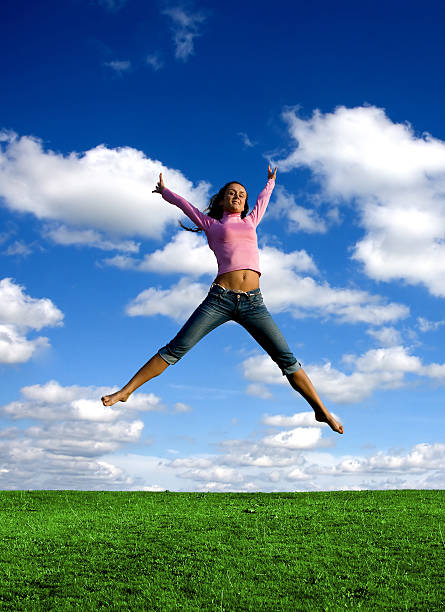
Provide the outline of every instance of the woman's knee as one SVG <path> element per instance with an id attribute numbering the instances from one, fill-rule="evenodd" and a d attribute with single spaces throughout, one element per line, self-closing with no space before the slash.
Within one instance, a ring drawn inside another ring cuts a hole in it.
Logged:
<path id="1" fill-rule="evenodd" d="M 282 371 L 283 376 L 287 376 L 288 377 L 302 369 L 302 367 L 301 363 L 297 360 L 295 360 L 295 362 L 290 365 L 286 365 L 285 363 L 283 367 L 280 366 Z"/>
<path id="2" fill-rule="evenodd" d="M 166 346 L 160 349 L 159 350 L 157 354 L 167 365 L 173 365 L 177 363 L 181 358 L 183 355 L 178 356 L 169 351 L 168 346 L 167 344 Z"/>

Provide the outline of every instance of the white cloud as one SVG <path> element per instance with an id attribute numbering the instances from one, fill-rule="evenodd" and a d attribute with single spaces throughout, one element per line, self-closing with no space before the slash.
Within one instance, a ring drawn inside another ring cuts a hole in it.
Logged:
<path id="1" fill-rule="evenodd" d="M 304 251 L 285 254 L 276 249 L 270 247 L 266 247 L 261 250 L 261 264 L 264 275 L 262 279 L 262 289 L 268 309 L 275 312 L 289 311 L 296 317 L 316 316 L 325 317 L 337 317 L 340 322 L 362 322 L 377 325 L 395 321 L 408 316 L 409 310 L 406 306 L 395 303 L 386 303 L 385 299 L 377 295 L 372 295 L 365 291 L 332 287 L 326 282 L 320 283 L 308 276 L 302 276 L 296 272 L 303 269 L 314 269 L 315 265 L 310 258 Z"/>
<path id="2" fill-rule="evenodd" d="M 131 70 L 131 62 L 127 60 L 124 61 L 120 60 L 113 60 L 115 61 L 105 62 L 105 66 L 109 67 L 110 68 L 119 76 L 121 76 Z"/>
<path id="3" fill-rule="evenodd" d="M 273 447 L 240 440 L 227 441 L 223 446 L 230 448 L 230 452 L 222 456 L 178 458 L 167 465 L 179 472 L 180 477 L 200 482 L 200 490 L 263 490 L 271 491 L 296 490 L 295 481 L 303 483 L 298 490 L 354 490 L 396 488 L 436 488 L 444 485 L 443 471 L 445 464 L 445 444 L 430 444 L 423 443 L 415 445 L 408 453 L 379 452 L 372 456 L 340 457 L 324 452 L 300 449 L 301 444 L 309 445 L 309 437 L 303 435 L 304 429 L 296 433 L 292 432 L 274 439 Z M 373 478 L 363 479 L 371 473 Z"/>
<path id="4" fill-rule="evenodd" d="M 275 468 L 299 465 L 303 463 L 302 456 L 293 449 L 288 449 L 282 445 L 274 446 L 265 446 L 264 441 L 258 443 L 242 440 L 230 440 L 220 444 L 222 449 L 228 449 L 227 453 L 217 459 L 221 464 L 239 467 Z"/>
<path id="5" fill-rule="evenodd" d="M 418 357 L 410 355 L 405 347 L 401 346 L 392 346 L 394 347 L 381 348 L 370 350 L 363 355 L 357 358 L 354 356 L 346 356 L 342 359 L 347 363 L 353 363 L 357 369 L 363 372 L 379 372 L 384 373 L 388 372 L 399 373 L 418 372 L 421 366 L 421 361 Z"/>
<path id="6" fill-rule="evenodd" d="M 204 469 L 191 469 L 178 473 L 178 477 L 190 479 L 197 481 L 203 481 L 207 482 L 212 481 L 215 483 L 226 483 L 230 485 L 233 483 L 241 483 L 244 479 L 241 472 L 225 466 L 213 466 L 210 468 L 208 467 Z"/>
<path id="7" fill-rule="evenodd" d="M 21 391 L 23 399 L 4 405 L 0 409 L 5 415 L 15 419 L 34 419 L 48 421 L 57 421 L 61 420 L 111 423 L 119 419 L 124 413 L 128 415 L 139 411 L 165 411 L 160 398 L 153 394 L 135 393 L 124 403 L 120 402 L 111 407 L 104 407 L 100 400 L 101 396 L 117 390 L 108 388 L 72 386 L 64 387 L 56 381 L 50 381 L 46 383 L 23 387 Z"/>
<path id="8" fill-rule="evenodd" d="M 415 445 L 407 454 L 387 454 L 380 452 L 370 457 L 345 457 L 331 467 L 325 467 L 314 465 L 306 467 L 307 472 L 313 474 L 319 474 L 340 475 L 350 473 L 360 473 L 423 472 L 427 470 L 441 470 L 445 469 L 445 444 L 438 443 L 432 444 L 422 443 Z"/>
<path id="9" fill-rule="evenodd" d="M 9 246 L 4 252 L 5 255 L 12 256 L 19 256 L 26 257 L 32 253 L 32 248 L 28 245 L 20 241 L 16 241 Z"/>
<path id="10" fill-rule="evenodd" d="M 288 225 L 290 230 L 295 232 L 302 231 L 310 233 L 325 233 L 327 229 L 326 221 L 321 218 L 315 210 L 306 208 L 297 204 L 294 195 L 287 192 L 283 186 L 278 185 L 276 189 L 276 195 L 275 200 L 271 208 L 271 216 L 281 218 L 285 217 L 288 221 Z"/>
<path id="11" fill-rule="evenodd" d="M 177 413 L 187 413 L 192 411 L 193 409 L 188 405 L 182 402 L 176 402 L 174 406 L 174 412 Z"/>
<path id="12" fill-rule="evenodd" d="M 120 255 L 104 260 L 105 264 L 125 269 L 132 269 L 142 271 L 153 271 L 160 274 L 175 273 L 180 273 L 192 276 L 199 276 L 206 274 L 216 276 L 217 271 L 216 258 L 208 246 L 206 239 L 195 233 L 182 230 L 174 235 L 173 239 L 162 248 L 146 255 L 142 260 Z"/>
<path id="13" fill-rule="evenodd" d="M 333 367 L 329 362 L 322 365 L 308 364 L 304 368 L 320 395 L 335 403 L 342 404 L 357 403 L 370 396 L 375 389 L 394 389 L 404 386 L 407 382 L 406 375 L 424 376 L 441 382 L 445 380 L 445 364 L 432 364 L 424 365 L 419 357 L 410 354 L 408 348 L 401 346 L 388 347 L 370 350 L 358 357 L 354 355 L 345 355 L 342 360 L 354 369 L 351 374 L 347 374 Z M 245 378 L 254 383 L 289 385 L 287 380 L 268 355 L 258 355 L 247 358 L 242 364 Z"/>
<path id="14" fill-rule="evenodd" d="M 165 411 L 160 399 L 153 394 L 136 393 L 125 403 L 119 403 L 112 407 L 104 407 L 99 400 L 105 389 L 99 387 L 63 386 L 55 380 L 42 385 L 34 385 L 22 388 L 20 399 L 0 407 L 0 412 L 4 417 L 18 421 L 25 419 L 36 423 L 24 428 L 8 428 L 5 436 L 0 436 L 0 466 L 6 464 L 9 471 L 0 477 L 3 488 L 112 488 L 137 488 L 138 478 L 130 477 L 112 463 L 101 459 L 104 454 L 114 452 L 125 445 L 139 442 L 144 426 L 143 421 L 135 416 L 138 412 Z"/>
<path id="15" fill-rule="evenodd" d="M 285 159 L 277 163 L 281 171 L 303 166 L 310 167 L 321 183 L 325 197 L 336 202 L 355 201 L 366 236 L 355 245 L 354 258 L 363 263 L 365 272 L 374 279 L 386 281 L 401 279 L 410 284 L 423 284 L 433 295 L 445 297 L 445 143 L 427 134 L 418 138 L 409 124 L 393 124 L 382 109 L 371 107 L 344 108 L 339 106 L 333 113 L 322 114 L 317 110 L 309 120 L 300 119 L 292 109 L 284 113 L 291 135 L 298 143 L 297 148 Z"/>
<path id="16" fill-rule="evenodd" d="M 33 298 L 26 294 L 23 287 L 17 284 L 11 278 L 5 278 L 0 281 L 0 363 L 6 363 L 10 364 L 27 362 L 35 353 L 39 349 L 49 347 L 48 337 L 39 337 L 31 340 L 26 336 L 31 329 L 38 330 L 44 327 L 62 325 L 63 313 L 47 298 Z"/>
<path id="17" fill-rule="evenodd" d="M 179 6 L 170 7 L 163 10 L 163 14 L 167 15 L 172 21 L 172 28 L 174 36 L 175 52 L 175 58 L 186 62 L 190 56 L 194 54 L 194 40 L 203 34 L 198 29 L 205 20 L 205 16 L 201 13 L 197 12 L 193 13 L 191 12 L 187 13 L 184 8 Z"/>
<path id="18" fill-rule="evenodd" d="M 321 429 L 318 427 L 298 427 L 287 431 L 280 432 L 276 434 L 264 437 L 263 442 L 266 446 L 270 446 L 291 449 L 304 449 L 316 447 L 321 439 Z"/>
<path id="19" fill-rule="evenodd" d="M 77 447 L 63 448 L 63 441 L 59 441 L 59 448 L 57 448 L 57 440 L 50 440 L 54 447 L 49 449 L 37 446 L 34 439 L 22 437 L 14 440 L 0 441 L 0 461 L 8 466 L 7 471 L 0 474 L 1 489 L 43 489 L 116 490 L 137 488 L 137 480 L 109 462 L 88 455 L 89 450 L 93 450 L 95 446 L 94 441 L 82 448 Z M 109 446 L 105 443 L 102 448 Z"/>
<path id="20" fill-rule="evenodd" d="M 290 471 L 286 474 L 286 479 L 292 481 L 299 480 L 297 481 L 303 480 L 307 480 L 311 477 L 308 474 L 304 473 L 304 471 L 299 468 L 295 468 Z"/>
<path id="21" fill-rule="evenodd" d="M 258 383 L 251 383 L 246 388 L 246 394 L 258 397 L 262 399 L 269 399 L 273 397 L 272 393 L 270 392 L 264 384 Z"/>
<path id="22" fill-rule="evenodd" d="M 160 57 L 158 53 L 154 53 L 146 56 L 146 63 L 155 71 L 156 71 L 160 70 L 163 66 L 163 62 Z"/>
<path id="23" fill-rule="evenodd" d="M 286 280 L 296 277 L 296 272 L 308 272 L 317 273 L 317 267 L 311 256 L 304 250 L 297 251 L 285 252 L 270 246 L 263 246 L 260 250 L 260 262 L 262 273 L 266 276 L 276 275 L 279 269 L 286 275 Z M 274 282 L 279 283 L 278 278 Z M 271 278 L 270 283 L 274 280 Z"/>
<path id="24" fill-rule="evenodd" d="M 328 427 L 327 424 L 318 422 L 315 419 L 315 415 L 313 411 L 306 412 L 296 413 L 291 416 L 286 416 L 278 414 L 276 415 L 271 415 L 265 414 L 262 419 L 262 424 L 279 427 Z M 338 420 L 338 416 L 334 414 L 333 416 Z"/>
<path id="25" fill-rule="evenodd" d="M 101 234 L 110 234 L 114 244 L 117 236 L 139 236 L 159 239 L 167 225 L 175 224 L 183 214 L 178 208 L 165 202 L 160 195 L 152 192 L 162 171 L 166 186 L 179 193 L 199 208 L 206 208 L 209 184 L 202 182 L 195 187 L 177 170 L 168 168 L 159 161 L 148 157 L 141 151 L 128 147 L 112 149 L 100 145 L 83 153 L 72 153 L 65 155 L 44 149 L 40 140 L 29 136 L 19 137 L 13 133 L 0 132 L 0 196 L 12 211 L 32 213 L 41 220 L 62 222 L 70 231 L 85 230 L 95 230 Z M 93 233 L 91 238 L 97 243 L 106 240 Z M 79 239 L 85 239 L 85 234 L 80 234 Z"/>
<path id="26" fill-rule="evenodd" d="M 197 469 L 195 468 L 203 469 L 212 466 L 212 460 L 200 457 L 191 457 L 189 458 L 182 458 L 173 460 L 170 464 L 171 467 L 182 469 L 184 468 Z"/>
<path id="27" fill-rule="evenodd" d="M 49 238 L 57 244 L 68 246 L 76 245 L 79 246 L 88 246 L 97 248 L 103 250 L 116 250 L 124 252 L 135 253 L 139 252 L 139 244 L 129 240 L 125 241 L 104 239 L 99 232 L 90 229 L 84 230 L 80 230 L 70 229 L 63 225 L 56 227 L 48 227 L 44 229 L 45 236 Z"/>
<path id="28" fill-rule="evenodd" d="M 397 345 L 401 343 L 401 336 L 400 332 L 393 327 L 389 326 L 390 327 L 384 327 L 377 329 L 371 329 L 367 330 L 368 334 L 376 339 L 381 345 L 386 346 L 393 346 Z"/>
<path id="29" fill-rule="evenodd" d="M 250 148 L 254 147 L 257 143 L 251 140 L 247 134 L 243 132 L 239 132 L 238 134 L 241 138 L 243 142 L 243 144 L 246 148 Z"/>
<path id="30" fill-rule="evenodd" d="M 7 405 L 16 409 L 4 411 L 4 417 L 15 413 L 17 417 L 41 421 L 24 429 L 8 427 L 0 438 L 0 483 L 3 488 L 53 488 L 147 490 L 241 491 L 350 490 L 393 488 L 436 488 L 444 485 L 445 444 L 417 444 L 408 452 L 394 450 L 377 452 L 370 456 L 337 456 L 314 449 L 323 446 L 321 424 L 314 425 L 312 412 L 305 412 L 289 415 L 263 415 L 262 424 L 270 427 L 285 427 L 291 430 L 261 436 L 259 441 L 245 440 L 225 440 L 219 443 L 221 455 L 199 455 L 169 459 L 128 453 L 117 455 L 119 448 L 139 442 L 143 428 L 142 420 L 130 418 L 139 408 L 158 409 L 161 401 L 152 394 L 131 408 L 130 402 L 102 410 L 95 400 L 103 391 L 100 387 L 64 387 L 54 380 L 44 385 L 32 385 L 22 389 L 22 399 Z M 165 449 L 170 454 L 177 454 L 177 450 Z M 400 356 L 399 369 L 404 357 Z"/>
<path id="31" fill-rule="evenodd" d="M 426 366 L 422 366 L 420 372 L 423 375 L 441 382 L 445 382 L 445 364 L 440 364 L 434 363 Z"/>
<path id="32" fill-rule="evenodd" d="M 39 330 L 44 327 L 62 325 L 63 313 L 47 298 L 33 298 L 24 293 L 24 288 L 16 283 L 10 278 L 5 278 L 0 281 L 0 323 L 5 324 L 11 324 Z"/>
<path id="33" fill-rule="evenodd" d="M 332 288 L 328 283 L 320 283 L 308 276 L 301 276 L 301 272 L 317 273 L 317 268 L 313 260 L 304 250 L 287 253 L 273 247 L 265 246 L 260 249 L 260 264 L 262 272 L 261 285 L 267 307 L 273 312 L 289 311 L 295 317 L 317 316 L 324 317 L 337 317 L 340 322 L 363 322 L 377 325 L 397 320 L 408 316 L 409 311 L 407 307 L 396 303 L 388 303 L 380 296 L 353 289 Z M 191 276 L 216 275 L 215 259 L 202 236 L 187 232 L 179 232 L 170 243 L 161 249 L 145 256 L 143 260 L 120 255 L 105 260 L 105 263 L 125 269 L 155 271 L 159 273 L 182 273 Z M 162 314 L 181 320 L 185 315 L 191 313 L 208 291 L 208 286 L 198 284 L 183 278 L 178 284 L 167 290 L 148 289 L 135 298 L 127 308 L 127 313 L 132 315 L 139 314 L 147 315 Z M 180 301 L 183 297 L 186 301 L 182 307 Z"/>
<path id="34" fill-rule="evenodd" d="M 329 362 L 322 365 L 308 365 L 305 369 L 321 396 L 326 398 L 333 403 L 344 404 L 357 403 L 370 396 L 376 388 L 379 388 L 381 379 L 377 374 L 371 372 L 367 373 L 356 371 L 349 375 L 335 368 Z M 397 378 L 399 386 L 403 376 L 398 375 Z M 393 382 L 393 387 L 398 386 Z"/>
<path id="35" fill-rule="evenodd" d="M 418 317 L 417 320 L 419 328 L 421 332 L 426 332 L 435 331 L 445 324 L 445 321 L 441 320 L 442 321 L 430 321 L 427 319 L 422 317 Z"/>
<path id="36" fill-rule="evenodd" d="M 42 337 L 32 340 L 27 339 L 25 335 L 21 334 L 15 326 L 11 325 L 4 325 L 0 324 L 0 363 L 5 363 L 10 364 L 27 362 L 34 354 L 36 350 L 49 347 L 49 341 L 47 337 Z"/>
<path id="37" fill-rule="evenodd" d="M 175 235 L 172 241 L 167 244 L 164 248 L 156 251 L 145 257 L 143 268 L 161 273 L 181 273 L 193 276 L 199 276 L 203 274 L 209 274 L 216 275 L 217 269 L 215 257 L 213 253 L 210 249 L 205 238 L 192 232 L 188 232 L 183 230 Z M 187 254 L 186 258 L 183 254 Z"/>
<path id="38" fill-rule="evenodd" d="M 158 314 L 170 317 L 178 321 L 182 321 L 192 313 L 199 304 L 205 297 L 208 291 L 208 286 L 191 281 L 187 279 L 181 279 L 178 284 L 166 290 L 150 288 L 140 293 L 126 308 L 126 313 L 130 316 L 152 316 Z"/>
<path id="39" fill-rule="evenodd" d="M 271 384 L 276 384 L 289 385 L 287 378 L 282 375 L 281 371 L 268 355 L 257 355 L 248 358 L 242 362 L 244 377 L 250 381 L 264 385 Z"/>

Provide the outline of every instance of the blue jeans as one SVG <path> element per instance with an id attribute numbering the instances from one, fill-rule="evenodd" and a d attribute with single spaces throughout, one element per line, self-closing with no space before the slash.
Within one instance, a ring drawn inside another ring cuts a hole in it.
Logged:
<path id="1" fill-rule="evenodd" d="M 220 325 L 230 320 L 235 321 L 244 327 L 277 364 L 284 375 L 288 375 L 299 370 L 302 366 L 293 355 L 279 328 L 273 320 L 263 301 L 260 289 L 256 289 L 245 293 L 239 293 L 229 290 L 217 285 L 212 285 L 207 296 L 190 317 L 175 337 L 166 345 L 157 352 L 168 364 L 173 365 L 180 359 L 198 342 L 207 334 Z"/>

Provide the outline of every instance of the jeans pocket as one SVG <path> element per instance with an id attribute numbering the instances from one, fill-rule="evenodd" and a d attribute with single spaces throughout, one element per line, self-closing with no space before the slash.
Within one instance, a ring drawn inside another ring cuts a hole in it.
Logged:
<path id="1" fill-rule="evenodd" d="M 263 305 L 263 300 L 262 296 L 257 294 L 249 298 L 251 310 L 255 310 Z"/>

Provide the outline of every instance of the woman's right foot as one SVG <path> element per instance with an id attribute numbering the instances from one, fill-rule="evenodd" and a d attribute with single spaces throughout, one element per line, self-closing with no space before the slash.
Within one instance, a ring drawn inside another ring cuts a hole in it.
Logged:
<path id="1" fill-rule="evenodd" d="M 101 399 L 104 406 L 111 406 L 119 401 L 126 402 L 130 394 L 130 393 L 126 392 L 126 393 L 121 390 L 112 394 L 104 396 Z"/>
<path id="2" fill-rule="evenodd" d="M 344 429 L 342 424 L 337 421 L 327 410 L 318 410 L 314 409 L 316 421 L 326 423 L 330 426 L 332 430 L 340 434 L 344 434 Z"/>

